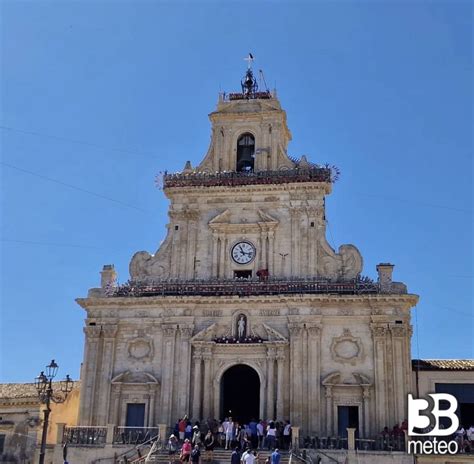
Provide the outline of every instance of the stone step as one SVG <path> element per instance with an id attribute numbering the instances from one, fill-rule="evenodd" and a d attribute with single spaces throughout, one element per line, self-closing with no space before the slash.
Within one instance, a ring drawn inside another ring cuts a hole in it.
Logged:
<path id="1" fill-rule="evenodd" d="M 211 464 L 229 464 L 230 462 L 232 451 L 219 449 L 214 451 L 213 462 L 205 461 L 202 457 L 201 462 L 204 464 L 206 463 Z M 169 463 L 169 456 L 167 452 L 163 450 L 161 450 L 149 458 L 146 462 L 155 463 Z M 260 457 L 259 462 L 264 463 L 271 453 L 267 451 L 260 451 Z M 289 461 L 289 454 L 286 452 L 281 452 L 281 457 L 280 464 L 287 464 Z M 180 460 L 175 460 L 175 464 L 180 464 Z"/>

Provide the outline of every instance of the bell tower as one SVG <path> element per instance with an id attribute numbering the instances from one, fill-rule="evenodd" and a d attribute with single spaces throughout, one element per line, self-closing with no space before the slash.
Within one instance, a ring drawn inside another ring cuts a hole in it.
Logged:
<path id="1" fill-rule="evenodd" d="M 287 157 L 287 146 L 292 137 L 287 125 L 286 112 L 282 109 L 276 96 L 276 92 L 271 92 L 267 89 L 260 90 L 251 66 L 251 59 L 247 70 L 241 81 L 242 92 L 226 93 L 220 94 L 216 111 L 212 112 L 209 117 L 212 125 L 212 136 L 210 146 L 202 163 L 197 167 L 197 171 L 210 173 L 214 172 L 233 171 L 244 172 L 295 168 L 295 163 Z"/>

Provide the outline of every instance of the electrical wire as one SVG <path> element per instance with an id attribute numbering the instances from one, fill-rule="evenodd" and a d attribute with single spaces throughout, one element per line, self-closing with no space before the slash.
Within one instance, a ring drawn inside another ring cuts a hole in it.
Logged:
<path id="1" fill-rule="evenodd" d="M 83 188 L 72 184 L 37 173 L 5 162 L 1 160 L 0 164 L 12 169 L 49 181 L 60 185 L 65 186 L 84 193 L 115 203 L 125 207 L 139 211 L 143 213 L 150 214 L 150 212 L 143 209 L 135 206 L 92 191 Z"/>

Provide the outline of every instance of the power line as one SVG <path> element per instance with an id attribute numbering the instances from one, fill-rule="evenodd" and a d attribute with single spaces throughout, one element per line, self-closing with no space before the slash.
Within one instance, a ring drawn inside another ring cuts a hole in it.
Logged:
<path id="1" fill-rule="evenodd" d="M 1 239 L 2 242 L 11 243 L 29 244 L 36 245 L 50 246 L 59 247 L 69 247 L 87 249 L 102 249 L 101 247 L 73 244 L 67 244 L 47 242 L 31 241 L 27 240 L 9 239 Z"/>
<path id="2" fill-rule="evenodd" d="M 133 209 L 139 211 L 143 213 L 150 214 L 149 212 L 143 209 L 112 198 L 68 183 L 42 175 L 26 169 L 1 161 L 0 164 L 5 166 L 36 177 L 64 186 L 71 188 L 76 190 L 108 201 L 113 202 L 122 206 Z"/>
<path id="3" fill-rule="evenodd" d="M 363 194 L 357 193 L 356 196 L 375 198 L 379 198 L 384 200 L 404 202 L 408 203 L 412 203 L 420 205 L 427 207 L 450 210 L 470 214 L 474 213 L 472 209 L 457 208 L 441 205 L 433 204 L 411 199 L 406 199 L 395 197 L 385 196 L 381 195 Z"/>
<path id="4" fill-rule="evenodd" d="M 65 137 L 33 131 L 25 130 L 7 126 L 0 125 L 0 129 L 40 137 L 44 137 L 66 142 L 69 142 L 103 150 L 108 151 L 112 151 L 116 152 L 123 153 L 135 156 L 140 156 L 150 158 L 156 155 L 150 154 L 138 153 L 138 152 L 115 148 L 106 147 L 96 144 L 81 140 L 71 139 Z"/>

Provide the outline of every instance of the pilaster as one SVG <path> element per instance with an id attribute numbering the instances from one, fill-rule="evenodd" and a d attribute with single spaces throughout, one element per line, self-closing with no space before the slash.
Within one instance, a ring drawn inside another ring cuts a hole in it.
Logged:
<path id="1" fill-rule="evenodd" d="M 381 431 L 388 422 L 389 417 L 387 409 L 387 389 L 386 366 L 386 350 L 387 324 L 377 323 L 372 323 L 371 326 L 374 350 L 374 357 L 375 379 L 374 386 L 375 392 L 375 413 L 376 423 L 375 427 Z"/>
<path id="2" fill-rule="evenodd" d="M 174 375 L 175 353 L 175 346 L 177 326 L 172 324 L 162 324 L 163 338 L 163 346 L 162 369 L 163 375 L 162 379 L 161 402 L 161 422 L 167 423 L 171 423 L 171 409 L 173 402 L 173 395 L 174 387 L 173 383 Z"/>
<path id="3" fill-rule="evenodd" d="M 116 325 L 102 325 L 103 344 L 101 366 L 99 377 L 99 388 L 96 394 L 97 403 L 96 404 L 98 410 L 97 413 L 97 424 L 101 424 L 108 423 L 108 420 L 111 395 L 111 384 L 114 360 L 115 348 L 115 341 L 118 328 Z"/>
<path id="4" fill-rule="evenodd" d="M 98 355 L 99 351 L 100 335 L 101 330 L 100 326 L 87 326 L 83 328 L 85 335 L 85 346 L 84 361 L 81 373 L 82 374 L 81 381 L 79 419 L 79 424 L 84 425 L 92 425 L 92 407 L 95 394 L 95 389 Z"/>
<path id="5" fill-rule="evenodd" d="M 192 417 L 195 421 L 201 419 L 201 415 L 202 397 L 201 393 L 202 377 L 202 351 L 199 345 L 194 346 L 193 361 L 194 366 L 193 389 L 192 412 Z"/>

